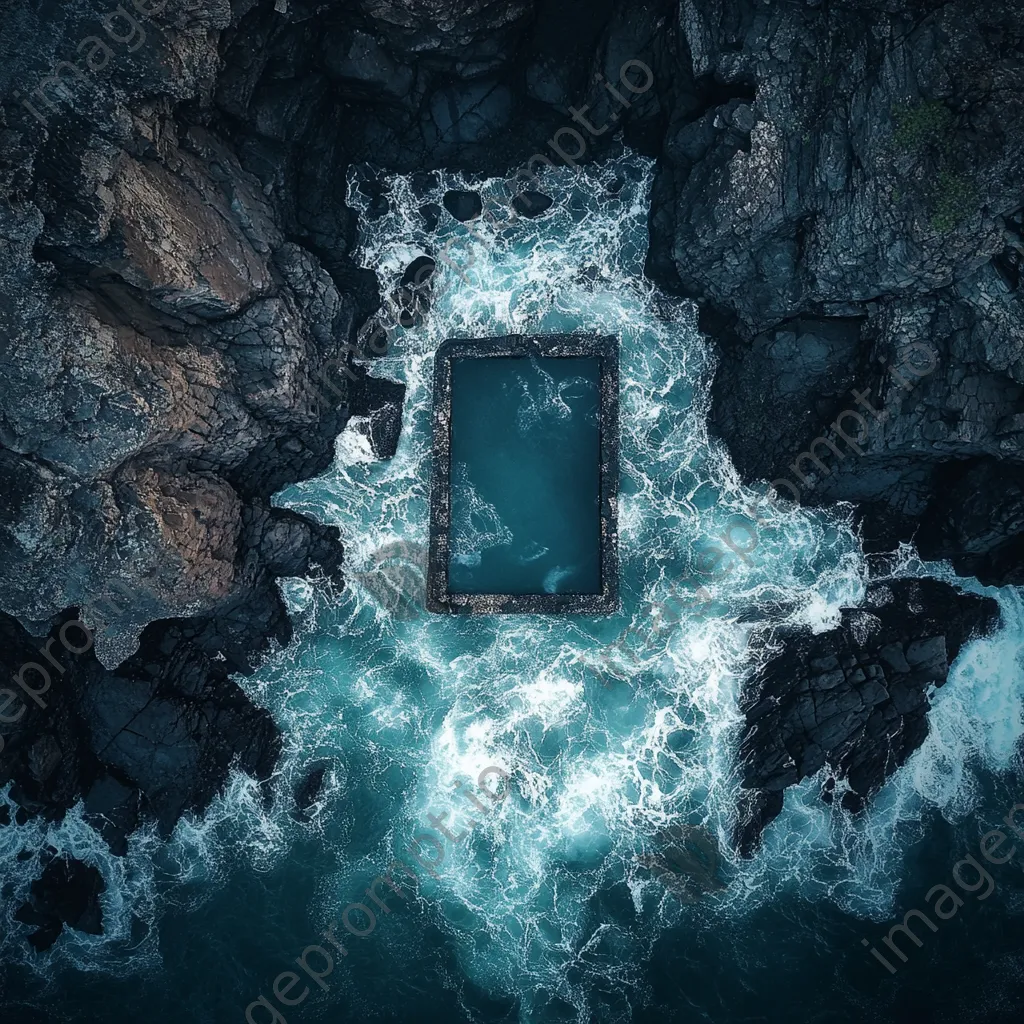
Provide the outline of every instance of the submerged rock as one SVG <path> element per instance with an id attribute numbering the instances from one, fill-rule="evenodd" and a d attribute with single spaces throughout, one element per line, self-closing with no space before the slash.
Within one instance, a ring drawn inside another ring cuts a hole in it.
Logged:
<path id="1" fill-rule="evenodd" d="M 637 862 L 654 874 L 663 885 L 685 903 L 694 903 L 709 893 L 724 889 L 725 885 L 719 876 L 721 857 L 716 838 L 706 828 L 687 825 L 675 825 L 657 834 L 658 853 L 638 856 Z"/>
<path id="2" fill-rule="evenodd" d="M 816 636 L 808 629 L 778 631 L 785 648 L 746 685 L 739 704 L 745 718 L 738 756 L 746 793 L 739 811 L 733 840 L 743 856 L 751 856 L 759 844 L 762 831 L 782 810 L 784 789 L 827 768 L 823 799 L 830 802 L 838 792 L 842 808 L 856 813 L 923 741 L 927 733 L 928 690 L 945 684 L 950 667 L 967 640 L 990 632 L 999 620 L 998 605 L 991 598 L 960 594 L 947 584 L 922 578 L 869 585 L 863 608 L 843 609 L 841 626 Z"/>
<path id="3" fill-rule="evenodd" d="M 426 580 L 428 569 L 428 547 L 416 541 L 396 540 L 387 543 L 373 552 L 369 562 L 370 566 L 368 570 L 354 574 L 360 585 L 382 610 L 397 619 L 411 619 L 420 617 L 425 613 L 426 595 Z"/>
<path id="4" fill-rule="evenodd" d="M 39 879 L 32 881 L 29 900 L 16 911 L 14 919 L 37 928 L 26 940 L 40 953 L 51 947 L 59 936 L 65 925 L 88 934 L 98 935 L 103 933 L 102 910 L 99 898 L 106 886 L 98 869 L 69 856 L 57 856 L 50 860 Z"/>
<path id="5" fill-rule="evenodd" d="M 316 762 L 309 767 L 301 781 L 295 788 L 294 796 L 295 806 L 291 812 L 293 817 L 300 821 L 305 821 L 309 819 L 308 811 L 319 798 L 322 792 L 326 774 L 333 767 L 333 762 L 328 760 L 322 760 Z"/>
<path id="6" fill-rule="evenodd" d="M 419 211 L 422 218 L 425 229 L 429 232 L 434 232 L 437 228 L 444 211 L 438 204 L 432 202 L 423 205 Z"/>

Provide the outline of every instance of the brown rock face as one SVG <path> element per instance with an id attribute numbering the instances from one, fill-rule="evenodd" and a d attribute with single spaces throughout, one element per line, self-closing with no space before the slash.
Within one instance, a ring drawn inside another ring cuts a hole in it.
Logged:
<path id="1" fill-rule="evenodd" d="M 305 519 L 267 511 L 268 497 L 286 483 L 327 467 L 335 435 L 347 422 L 350 401 L 370 406 L 339 368 L 356 326 L 356 305 L 323 269 L 316 255 L 287 238 L 289 209 L 259 177 L 242 167 L 234 144 L 212 126 L 211 106 L 219 35 L 232 21 L 229 4 L 185 5 L 145 25 L 146 40 L 118 55 L 105 89 L 69 87 L 41 120 L 17 106 L 4 109 L 7 129 L 0 137 L 0 178 L 9 201 L 0 205 L 0 328 L 7 371 L 0 395 L 0 470 L 7 484 L 0 510 L 0 550 L 7 572 L 0 584 L 0 608 L 40 635 L 63 610 L 74 607 L 96 634 L 96 654 L 110 668 L 135 651 L 149 623 L 189 618 L 210 649 L 244 668 L 270 640 L 287 638 L 289 624 L 272 579 L 281 573 L 304 573 L 313 561 L 336 573 L 341 558 L 335 536 Z M 75 48 L 78 21 L 54 22 L 26 58 L 25 83 L 42 73 L 33 62 Z M 179 101 L 194 103 L 192 119 L 176 116 Z"/>
<path id="2" fill-rule="evenodd" d="M 110 185 L 114 198 L 112 228 L 121 236 L 123 258 L 107 268 L 118 271 L 126 282 L 148 292 L 152 302 L 175 314 L 215 318 L 234 314 L 254 299 L 272 292 L 273 284 L 269 266 L 254 250 L 230 212 L 226 196 L 209 178 L 204 166 L 190 154 L 180 154 L 174 174 L 156 162 L 143 163 L 126 156 L 121 159 Z"/>
<path id="3" fill-rule="evenodd" d="M 184 809 L 203 809 L 236 764 L 260 780 L 269 778 L 281 746 L 276 726 L 230 679 L 230 673 L 250 670 L 269 644 L 290 639 L 290 624 L 274 579 L 321 571 L 341 584 L 339 531 L 269 504 L 275 490 L 326 468 L 353 406 L 371 418 L 387 404 L 386 441 L 396 442 L 403 388 L 342 371 L 357 324 L 356 303 L 295 238 L 289 202 L 238 160 L 239 148 L 211 108 L 222 32 L 253 5 L 179 3 L 146 25 L 140 46 L 115 53 L 101 87 L 81 73 L 37 117 L 4 92 L 0 121 L 0 346 L 4 365 L 0 409 L 0 631 L 6 638 L 5 673 L 41 658 L 39 638 L 76 615 L 91 631 L 89 644 L 56 668 L 45 701 L 25 714 L 0 741 L 0 778 L 27 812 L 58 816 L 81 799 L 119 853 L 139 817 L 156 817 L 168 831 Z M 27 16 L 36 34 L 6 81 L 27 89 L 74 48 L 107 10 L 83 0 L 57 14 Z M 339 255 L 332 268 L 344 279 Z"/>
<path id="4" fill-rule="evenodd" d="M 6 533 L 8 563 L 15 574 L 1 602 L 5 610 L 38 627 L 71 605 L 98 631 L 97 652 L 111 666 L 131 653 L 148 621 L 222 612 L 249 594 L 253 582 L 240 574 L 243 508 L 255 493 L 267 496 L 278 483 L 247 471 L 255 462 L 288 463 L 289 456 L 273 454 L 277 445 L 312 431 L 325 455 L 331 435 L 344 424 L 345 408 L 325 404 L 310 376 L 351 336 L 353 309 L 310 253 L 284 241 L 257 180 L 243 171 L 227 147 L 208 132 L 196 128 L 186 139 L 195 152 L 172 144 L 173 132 L 163 133 L 163 160 L 140 160 L 124 152 L 109 162 L 97 189 L 104 211 L 82 227 L 71 257 L 58 257 L 63 273 L 28 260 L 9 268 L 23 282 L 5 319 L 11 370 L 4 400 L 7 468 L 23 482 Z M 38 237 L 38 226 L 21 217 L 29 236 Z M 344 378 L 334 394 L 345 396 Z"/>

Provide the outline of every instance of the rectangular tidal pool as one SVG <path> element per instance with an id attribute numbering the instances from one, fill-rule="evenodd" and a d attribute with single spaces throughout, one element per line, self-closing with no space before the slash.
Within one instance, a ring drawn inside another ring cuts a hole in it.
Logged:
<path id="1" fill-rule="evenodd" d="M 568 336 L 447 341 L 438 352 L 435 374 L 435 457 L 432 493 L 431 569 L 427 604 L 433 611 L 603 611 L 615 603 L 615 495 L 617 451 L 617 351 L 614 339 Z"/>

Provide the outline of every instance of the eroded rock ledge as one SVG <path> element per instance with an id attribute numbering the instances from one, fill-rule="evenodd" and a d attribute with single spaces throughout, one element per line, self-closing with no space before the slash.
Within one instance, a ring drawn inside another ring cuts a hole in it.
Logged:
<path id="1" fill-rule="evenodd" d="M 759 844 L 763 829 L 782 811 L 784 789 L 827 768 L 821 797 L 830 803 L 837 796 L 846 811 L 860 811 L 867 800 L 928 736 L 929 689 L 942 686 L 962 646 L 971 638 L 989 633 L 999 621 L 998 605 L 991 598 L 959 594 L 946 584 L 925 578 L 871 584 L 862 608 L 844 609 L 839 627 L 814 636 L 809 630 L 782 632 L 783 651 L 745 686 L 739 706 L 745 717 L 739 754 L 744 787 L 749 791 L 739 810 L 734 842 L 744 856 L 750 856 Z"/>

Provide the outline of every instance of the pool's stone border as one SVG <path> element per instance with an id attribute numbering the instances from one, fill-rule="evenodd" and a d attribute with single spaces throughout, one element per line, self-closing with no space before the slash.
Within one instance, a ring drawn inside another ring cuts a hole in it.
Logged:
<path id="1" fill-rule="evenodd" d="M 552 335 L 512 335 L 500 338 L 448 339 L 437 348 L 434 369 L 433 456 L 426 608 L 435 613 L 492 614 L 513 613 L 610 614 L 618 609 L 618 552 L 617 507 L 619 464 L 619 362 L 618 339 L 613 336 L 560 334 Z M 600 495 L 601 540 L 601 592 L 591 594 L 465 594 L 449 592 L 449 556 L 451 441 L 451 364 L 457 358 L 532 357 L 543 358 L 597 358 L 600 362 L 600 416 L 601 438 Z"/>

